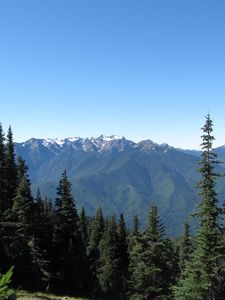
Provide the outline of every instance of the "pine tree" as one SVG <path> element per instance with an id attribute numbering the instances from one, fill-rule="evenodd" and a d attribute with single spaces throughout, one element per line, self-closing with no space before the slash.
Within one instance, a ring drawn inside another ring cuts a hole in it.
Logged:
<path id="1" fill-rule="evenodd" d="M 100 293 L 100 288 L 99 281 L 97 276 L 99 265 L 100 254 L 99 245 L 103 235 L 105 226 L 105 222 L 102 210 L 100 207 L 97 211 L 95 216 L 91 224 L 91 228 L 89 241 L 87 249 L 87 254 L 89 269 L 89 277 L 90 275 L 89 282 L 89 287 L 90 293 L 94 296 L 95 296 Z"/>
<path id="2" fill-rule="evenodd" d="M 35 200 L 35 218 L 37 221 L 38 222 L 42 223 L 42 219 L 44 214 L 44 202 L 41 196 L 40 189 L 38 188 Z"/>
<path id="3" fill-rule="evenodd" d="M 12 216 L 13 223 L 13 227 L 14 234 L 11 234 L 10 249 L 10 256 L 12 259 L 12 264 L 15 265 L 15 283 L 22 286 L 28 290 L 32 290 L 33 284 L 33 278 L 32 267 L 33 269 L 32 257 L 29 244 L 33 236 L 33 217 L 34 207 L 33 198 L 31 194 L 30 185 L 30 181 L 25 172 L 21 178 L 19 178 L 18 186 L 16 192 L 15 198 L 13 199 Z"/>
<path id="4" fill-rule="evenodd" d="M 39 230 L 43 233 L 40 235 L 40 246 L 44 253 L 45 260 L 47 263 L 46 267 L 47 271 L 46 275 L 43 282 L 43 287 L 45 291 L 50 292 L 51 286 L 52 281 L 54 277 L 53 273 L 53 269 L 51 265 L 53 261 L 54 256 L 53 253 L 53 245 L 52 240 L 53 242 L 54 224 L 54 210 L 51 199 L 45 198 L 43 201 L 38 191 L 36 198 L 36 205 L 38 205 L 38 209 L 41 217 L 40 218 L 41 221 L 38 223 L 42 222 L 41 230 Z M 43 211 L 42 209 L 43 206 Z"/>
<path id="5" fill-rule="evenodd" d="M 79 224 L 81 235 L 83 242 L 86 248 L 87 245 L 88 239 L 88 229 L 87 218 L 84 207 L 82 207 L 81 212 L 79 218 Z"/>
<path id="6" fill-rule="evenodd" d="M 149 299 L 154 299 L 159 296 L 167 295 L 174 280 L 175 274 L 174 265 L 176 261 L 171 241 L 163 239 L 164 233 L 163 226 L 158 215 L 157 207 L 154 205 L 150 208 L 147 227 L 143 235 L 138 238 L 136 243 L 133 247 L 130 254 L 131 258 L 130 268 L 131 276 L 131 290 L 138 295 L 142 295 L 142 297 L 149 297 Z"/>
<path id="7" fill-rule="evenodd" d="M 120 263 L 118 250 L 119 248 L 119 241 L 116 222 L 115 221 L 115 217 L 111 217 L 108 222 L 106 227 L 101 241 L 99 246 L 100 250 L 100 261 L 99 259 L 100 266 L 98 270 L 98 277 L 100 285 L 102 291 L 105 296 L 111 299 L 115 299 L 115 297 L 119 298 L 120 290 L 121 286 L 120 273 Z"/>
<path id="8" fill-rule="evenodd" d="M 32 262 L 30 266 L 31 268 L 31 273 L 32 283 L 30 287 L 34 291 L 44 291 L 46 290 L 50 280 L 50 275 L 49 260 L 45 249 L 41 248 L 41 241 L 39 238 L 34 235 L 32 235 L 28 242 L 29 250 Z"/>
<path id="9" fill-rule="evenodd" d="M 186 220 L 184 224 L 184 232 L 183 237 L 181 242 L 180 251 L 180 267 L 181 271 L 185 266 L 185 263 L 189 261 L 192 253 L 193 251 L 193 247 L 190 232 L 190 226 L 187 220 Z"/>
<path id="10" fill-rule="evenodd" d="M 12 208 L 13 202 L 14 197 L 15 197 L 17 186 L 17 167 L 15 159 L 15 153 L 13 140 L 13 136 L 12 132 L 11 127 L 9 127 L 7 135 L 7 140 L 5 154 L 5 174 L 6 194 L 6 201 L 7 199 L 6 205 L 6 209 Z"/>
<path id="11" fill-rule="evenodd" d="M 138 236 L 139 232 L 139 227 L 140 223 L 137 215 L 135 215 L 133 219 L 133 224 L 132 228 L 131 233 L 133 236 Z"/>
<path id="12" fill-rule="evenodd" d="M 1 122 L 0 125 L 0 156 L 1 168 L 5 158 L 5 145 L 5 140 L 4 134 Z"/>
<path id="13" fill-rule="evenodd" d="M 129 256 L 132 251 L 133 251 L 133 247 L 137 244 L 140 236 L 139 227 L 139 220 L 137 215 L 135 215 L 133 219 L 132 227 L 130 233 L 129 231 L 128 242 L 128 250 Z"/>
<path id="14" fill-rule="evenodd" d="M 54 242 L 57 246 L 58 243 L 63 249 L 62 250 L 66 249 L 69 244 L 70 239 L 74 237 L 75 231 L 77 228 L 78 216 L 74 200 L 71 194 L 71 184 L 68 180 L 67 175 L 65 170 L 58 184 L 57 192 L 57 196 L 55 202 L 55 223 Z"/>
<path id="15" fill-rule="evenodd" d="M 26 177 L 27 181 L 30 183 L 29 177 L 27 171 L 28 173 L 28 166 L 27 166 L 25 161 L 20 155 L 17 160 L 17 176 L 18 180 L 19 180 L 24 177 Z"/>
<path id="16" fill-rule="evenodd" d="M 215 190 L 216 180 L 220 175 L 216 172 L 215 167 L 220 163 L 216 158 L 217 156 L 213 150 L 212 145 L 214 138 L 212 134 L 213 128 L 213 124 L 209 115 L 207 115 L 205 124 L 202 129 L 203 130 L 202 141 L 202 150 L 199 171 L 202 177 L 202 178 L 199 184 L 201 199 L 197 215 L 199 220 L 199 228 L 197 236 L 197 244 L 196 249 L 193 254 L 191 260 L 187 263 L 180 280 L 175 288 L 175 300 L 195 300 L 199 299 L 210 300 L 219 300 L 224 298 L 225 289 L 224 262 L 224 246 L 222 243 L 222 235 L 218 220 L 220 212 L 217 202 L 217 194 Z"/>
<path id="17" fill-rule="evenodd" d="M 0 124 L 0 220 L 3 216 L 3 214 L 6 208 L 6 193 L 5 176 L 5 146 L 4 142 L 5 140 L 3 131 L 1 123 Z"/>
<path id="18" fill-rule="evenodd" d="M 119 261 L 120 279 L 121 285 L 120 289 L 122 294 L 124 294 L 125 293 L 127 289 L 128 277 L 129 257 L 128 252 L 128 240 L 126 227 L 123 215 L 122 213 L 120 216 L 118 227 L 118 251 Z"/>
<path id="19" fill-rule="evenodd" d="M 29 243 L 33 263 L 32 267 L 33 273 L 33 284 L 36 290 L 41 290 L 45 291 L 49 285 L 50 279 L 50 266 L 51 252 L 52 248 L 51 247 L 51 243 L 53 235 L 53 220 L 49 220 L 45 213 L 44 206 L 44 202 L 41 196 L 39 188 L 38 187 L 37 194 L 34 204 L 34 210 L 33 231 L 33 235 Z"/>
<path id="20" fill-rule="evenodd" d="M 87 251 L 89 256 L 92 252 L 98 252 L 98 250 L 99 244 L 103 234 L 105 226 L 105 222 L 102 210 L 103 209 L 99 208 L 96 213 L 96 215 L 91 225 L 90 241 L 89 242 L 88 249 Z M 97 257 L 98 259 L 98 255 L 97 253 Z"/>
<path id="21" fill-rule="evenodd" d="M 57 195 L 55 203 L 54 225 L 53 248 L 54 253 L 53 264 L 53 271 L 55 275 L 53 281 L 56 291 L 60 293 L 71 293 L 82 289 L 83 270 L 84 256 L 85 255 L 78 225 L 78 216 L 74 200 L 71 194 L 71 184 L 67 177 L 66 171 L 64 171 L 58 185 L 57 191 Z M 73 282 L 71 282 L 71 277 L 73 278 Z"/>
<path id="22" fill-rule="evenodd" d="M 53 223 L 54 215 L 54 207 L 53 207 L 51 199 L 48 199 L 46 196 L 43 203 L 45 217 L 49 220 L 49 223 Z"/>
<path id="23" fill-rule="evenodd" d="M 139 294 L 146 295 L 153 298 L 161 294 L 162 290 L 162 278 L 161 259 L 163 244 L 162 245 L 163 232 L 163 228 L 159 218 L 156 206 L 152 206 L 149 212 L 148 220 L 148 224 L 146 229 L 139 243 L 135 246 L 131 255 L 131 262 L 132 284 L 135 291 Z"/>
<path id="24" fill-rule="evenodd" d="M 31 226 L 33 218 L 33 214 L 34 204 L 32 194 L 31 196 L 30 184 L 26 177 L 24 175 L 20 180 L 16 193 L 16 195 L 14 199 L 13 207 L 12 209 L 15 216 L 17 222 L 21 224 L 21 226 Z"/>

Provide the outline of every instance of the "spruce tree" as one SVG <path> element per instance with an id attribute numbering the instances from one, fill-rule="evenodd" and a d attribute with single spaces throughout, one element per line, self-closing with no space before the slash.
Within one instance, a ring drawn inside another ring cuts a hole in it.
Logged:
<path id="1" fill-rule="evenodd" d="M 202 177 L 202 178 L 198 186 L 200 190 L 201 199 L 197 215 L 199 220 L 199 228 L 197 236 L 197 242 L 196 249 L 193 254 L 191 260 L 187 263 L 180 280 L 175 288 L 175 300 L 195 300 L 199 299 L 210 300 L 219 300 L 224 298 L 225 289 L 224 262 L 224 246 L 222 240 L 222 234 L 219 222 L 220 209 L 219 209 L 217 201 L 217 194 L 215 190 L 216 183 L 216 179 L 221 175 L 217 173 L 215 167 L 220 163 L 217 159 L 217 156 L 213 149 L 213 144 L 214 138 L 212 134 L 213 128 L 213 123 L 209 115 L 207 115 L 205 124 L 202 129 L 203 130 L 202 141 L 202 150 L 199 171 Z"/>

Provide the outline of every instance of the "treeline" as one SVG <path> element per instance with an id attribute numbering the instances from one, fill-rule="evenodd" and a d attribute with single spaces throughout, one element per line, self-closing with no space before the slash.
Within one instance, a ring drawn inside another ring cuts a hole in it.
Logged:
<path id="1" fill-rule="evenodd" d="M 4 272 L 12 266 L 15 266 L 13 279 L 14 287 L 19 287 L 31 291 L 45 291 L 57 294 L 83 296 L 94 299 L 138 299 L 215 300 L 224 299 L 225 291 L 225 243 L 224 226 L 220 218 L 223 214 L 223 209 L 218 207 L 215 189 L 215 179 L 220 175 L 215 172 L 215 166 L 219 163 L 212 148 L 212 121 L 208 115 L 203 130 L 202 153 L 199 170 L 202 175 L 202 179 L 199 185 L 201 200 L 198 211 L 196 215 L 200 223 L 198 233 L 194 238 L 190 234 L 189 225 L 185 221 L 183 238 L 175 240 L 165 238 L 163 225 L 155 205 L 150 206 L 146 227 L 142 230 L 139 229 L 138 216 L 134 217 L 132 228 L 127 228 L 122 213 L 118 219 L 114 216 L 106 218 L 100 207 L 94 217 L 87 217 L 84 208 L 78 212 L 73 198 L 71 194 L 71 184 L 68 179 L 66 170 L 62 175 L 57 188 L 54 204 L 48 199 L 42 199 L 39 190 L 35 198 L 31 195 L 30 183 L 25 162 L 21 157 L 15 159 L 15 154 L 11 128 L 9 128 L 6 138 L 0 125 L 0 273 Z"/>

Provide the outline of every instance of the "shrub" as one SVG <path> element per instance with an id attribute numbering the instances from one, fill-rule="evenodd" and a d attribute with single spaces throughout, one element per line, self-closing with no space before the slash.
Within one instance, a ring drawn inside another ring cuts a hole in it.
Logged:
<path id="1" fill-rule="evenodd" d="M 13 299 L 14 297 L 14 291 L 8 287 L 11 282 L 11 278 L 13 274 L 13 267 L 11 267 L 6 274 L 0 274 L 0 300 L 6 300 Z"/>

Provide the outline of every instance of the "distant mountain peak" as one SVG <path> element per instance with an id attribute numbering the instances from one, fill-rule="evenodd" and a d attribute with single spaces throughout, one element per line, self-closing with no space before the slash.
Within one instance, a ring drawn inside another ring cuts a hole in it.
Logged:
<path id="1" fill-rule="evenodd" d="M 62 139 L 56 138 L 52 138 L 42 139 L 44 145 L 45 144 L 50 144 L 48 143 L 53 144 L 62 145 L 67 142 L 71 142 L 72 143 L 82 138 L 78 137 L 67 137 L 69 138 Z"/>
<path id="2" fill-rule="evenodd" d="M 88 138 L 74 137 L 69 137 L 62 139 L 58 138 L 54 138 L 38 139 L 32 138 L 21 144 L 24 148 L 24 146 L 29 145 L 34 149 L 41 145 L 54 152 L 58 153 L 59 149 L 64 149 L 65 147 L 70 146 L 75 150 L 81 150 L 87 152 L 93 151 L 102 152 L 118 152 L 123 151 L 129 148 L 135 148 L 141 151 L 166 151 L 173 148 L 173 147 L 165 143 L 161 144 L 156 143 L 149 139 L 141 141 L 136 143 L 132 141 L 127 139 L 123 136 L 115 135 L 101 135 L 97 138 L 93 137 Z"/>
<path id="3" fill-rule="evenodd" d="M 118 152 L 122 151 L 130 146 L 135 144 L 135 143 L 126 139 L 125 137 L 117 135 L 111 135 L 109 136 L 105 135 L 101 135 L 97 138 L 93 137 L 89 138 L 73 137 L 68 137 L 63 139 L 57 138 L 52 138 L 38 139 L 32 138 L 22 143 L 16 143 L 21 145 L 23 147 L 30 147 L 34 150 L 40 147 L 44 147 L 53 152 L 58 154 L 62 150 L 66 149 L 68 146 L 75 150 L 79 151 L 90 152 Z"/>
<path id="4" fill-rule="evenodd" d="M 135 148 L 139 149 L 141 151 L 146 151 L 144 152 L 153 151 L 164 151 L 165 153 L 169 150 L 167 149 L 173 149 L 175 148 L 171 146 L 166 143 L 159 144 L 155 142 L 151 141 L 153 140 L 147 139 L 149 140 L 145 140 L 141 141 L 135 145 Z"/>
<path id="5" fill-rule="evenodd" d="M 114 140 L 118 140 L 125 139 L 123 136 L 115 135 L 105 136 L 107 135 L 100 135 L 97 139 L 100 139 L 104 141 L 109 142 Z M 96 138 L 93 138 L 91 139 L 95 139 Z"/>

